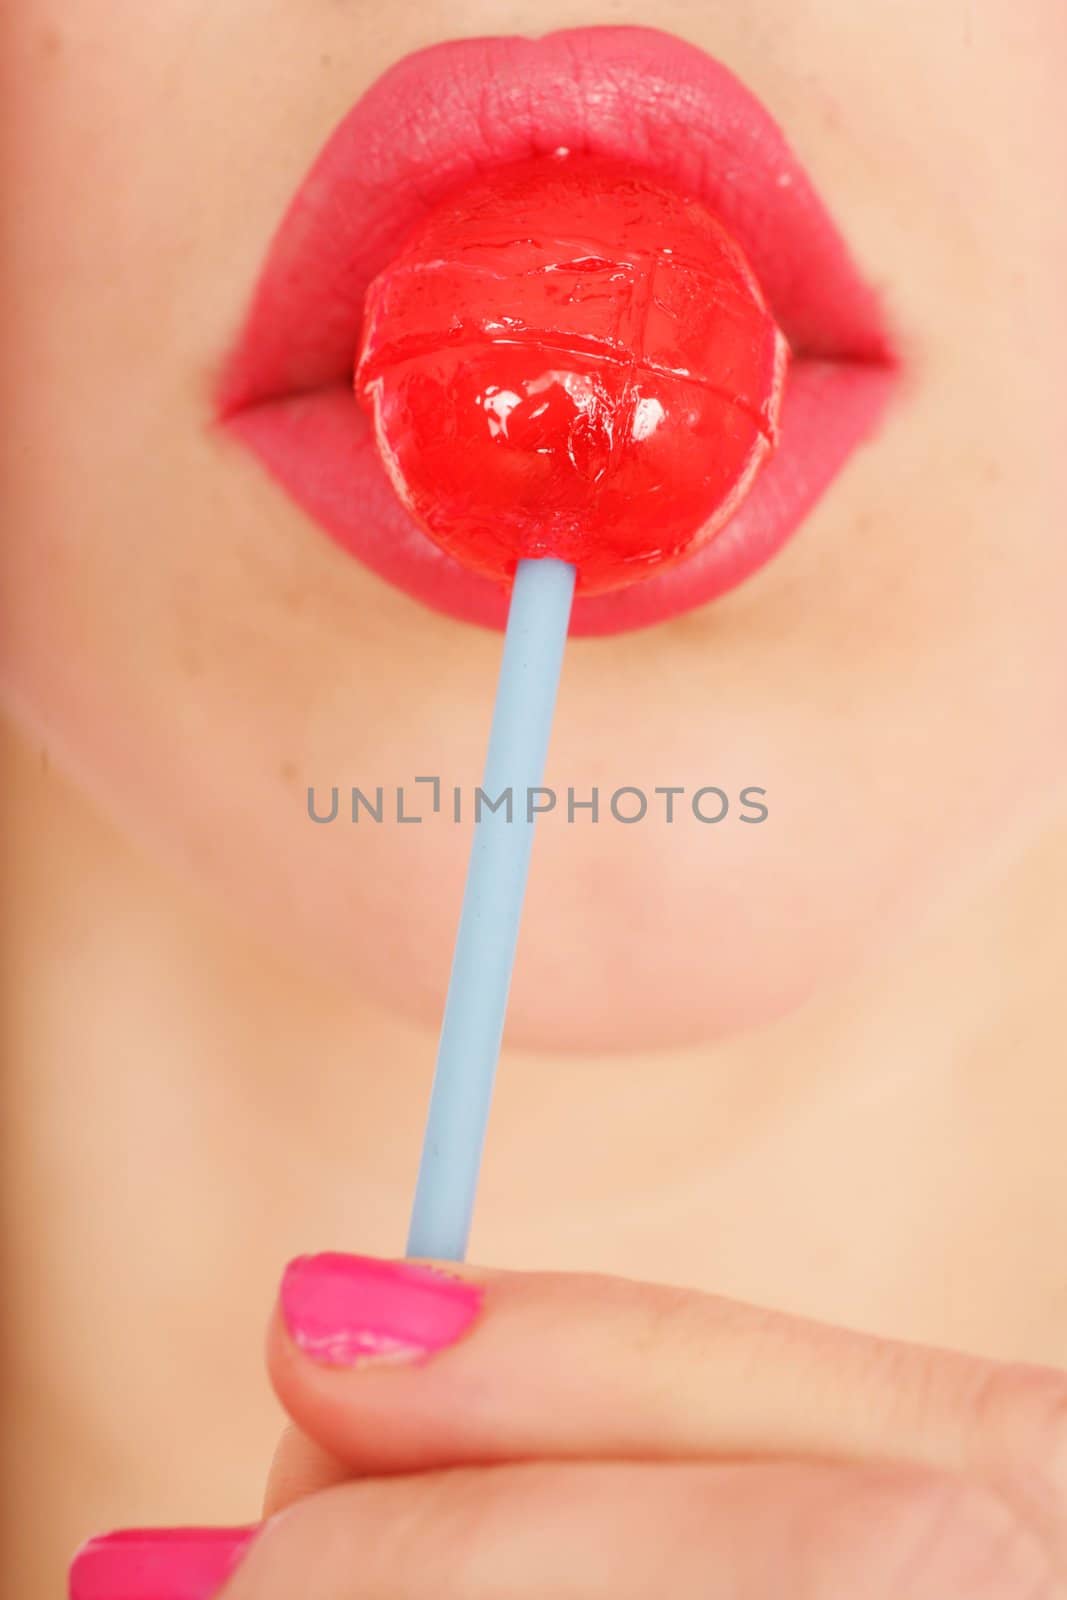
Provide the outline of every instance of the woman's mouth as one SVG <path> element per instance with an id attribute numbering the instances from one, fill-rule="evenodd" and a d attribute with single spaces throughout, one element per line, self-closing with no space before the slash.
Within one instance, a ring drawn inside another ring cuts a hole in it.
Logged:
<path id="1" fill-rule="evenodd" d="M 537 40 L 506 38 L 467 40 L 435 46 L 401 60 L 372 86 L 335 131 L 294 198 L 269 251 L 243 330 L 225 366 L 218 396 L 219 420 L 254 451 L 281 486 L 340 546 L 387 580 L 428 605 L 464 620 L 501 627 L 506 619 L 507 594 L 439 550 L 400 505 L 351 386 L 364 297 L 370 281 L 388 264 L 412 227 L 449 190 L 490 168 L 563 149 L 622 160 L 701 200 L 718 215 L 745 252 L 792 350 L 777 451 L 725 527 L 683 564 L 627 588 L 576 600 L 571 631 L 595 635 L 648 625 L 701 605 L 737 585 L 780 549 L 856 448 L 876 427 L 896 376 L 894 358 L 877 297 L 855 268 L 842 238 L 771 117 L 731 73 L 691 45 L 652 30 L 612 27 L 559 32 Z"/>

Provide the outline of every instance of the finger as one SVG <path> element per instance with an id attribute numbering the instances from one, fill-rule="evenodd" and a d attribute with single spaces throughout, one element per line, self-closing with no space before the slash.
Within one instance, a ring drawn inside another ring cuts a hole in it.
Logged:
<path id="1" fill-rule="evenodd" d="M 660 1593 L 682 1600 L 956 1600 L 1061 1600 L 1064 1593 L 1042 1547 L 991 1493 L 922 1471 L 858 1469 L 792 1463 L 740 1466 L 540 1463 L 348 1484 L 304 1501 L 267 1526 L 249 1550 L 219 1600 L 378 1600 L 602 1600 L 645 1600 Z"/>
<path id="2" fill-rule="evenodd" d="M 922 1465 L 985 1476 L 1033 1504 L 1034 1513 L 1055 1519 L 1067 1500 L 1067 1379 L 1050 1369 L 999 1366 L 966 1356 L 859 1335 L 703 1295 L 602 1277 L 435 1270 L 348 1256 L 304 1257 L 287 1271 L 268 1339 L 268 1363 L 280 1399 L 301 1430 L 356 1473 L 383 1473 L 538 1458 L 809 1457 Z"/>
<path id="3" fill-rule="evenodd" d="M 352 1479 L 353 1473 L 349 1466 L 332 1455 L 291 1422 L 284 1429 L 276 1447 L 268 1475 L 262 1510 L 263 1518 L 269 1518 L 291 1504 L 321 1490 Z"/>

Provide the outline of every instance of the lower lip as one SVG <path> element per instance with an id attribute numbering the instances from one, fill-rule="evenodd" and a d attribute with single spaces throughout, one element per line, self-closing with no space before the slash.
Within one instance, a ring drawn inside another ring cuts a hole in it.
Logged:
<path id="1" fill-rule="evenodd" d="M 785 543 L 858 446 L 875 431 L 895 382 L 895 363 L 877 300 L 857 272 L 837 231 L 770 117 L 732 75 L 693 47 L 651 30 L 599 27 L 539 39 L 465 40 L 408 56 L 371 88 L 331 138 L 296 197 L 274 241 L 244 329 L 223 374 L 218 410 L 225 427 L 254 451 L 278 483 L 344 550 L 420 601 L 462 620 L 498 627 L 506 620 L 507 594 L 436 548 L 395 497 L 351 387 L 363 293 L 426 207 L 473 172 L 565 146 L 628 161 L 701 199 L 716 211 L 742 245 L 793 348 L 776 453 L 727 525 L 685 563 L 625 589 L 576 600 L 572 632 L 605 634 L 661 622 L 713 599 L 745 580 Z"/>

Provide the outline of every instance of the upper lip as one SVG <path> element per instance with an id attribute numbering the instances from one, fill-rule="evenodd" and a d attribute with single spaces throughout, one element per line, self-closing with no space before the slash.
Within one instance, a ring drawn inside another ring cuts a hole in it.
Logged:
<path id="1" fill-rule="evenodd" d="M 772 118 L 728 70 L 694 47 L 654 30 L 612 27 L 565 31 L 535 39 L 472 39 L 438 45 L 404 58 L 375 83 L 337 128 L 295 197 L 275 237 L 236 345 L 224 367 L 216 401 L 221 420 L 249 443 L 290 492 L 366 563 L 429 603 L 470 619 L 500 623 L 505 597 L 432 546 L 391 494 L 351 388 L 363 297 L 372 278 L 390 261 L 410 227 L 442 194 L 477 171 L 562 147 L 625 159 L 705 201 L 741 243 L 793 352 L 794 366 L 787 388 L 780 455 L 798 452 L 801 464 L 774 459 L 728 527 L 686 564 L 630 588 L 575 602 L 575 631 L 598 632 L 659 620 L 728 588 L 770 555 L 877 419 L 891 380 L 894 356 L 878 297 L 854 265 L 839 232 Z M 771 481 L 788 476 L 791 495 Z"/>

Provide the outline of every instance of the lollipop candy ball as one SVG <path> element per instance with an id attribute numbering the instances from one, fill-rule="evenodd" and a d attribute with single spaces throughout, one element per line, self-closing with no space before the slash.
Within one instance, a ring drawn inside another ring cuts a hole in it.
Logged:
<path id="1" fill-rule="evenodd" d="M 358 396 L 369 411 L 379 450 L 398 495 L 433 541 L 471 570 L 507 584 L 520 557 L 555 556 L 578 567 L 577 592 L 591 594 L 623 586 L 673 564 L 716 534 L 741 500 L 774 444 L 788 349 L 738 244 L 703 204 L 617 162 L 563 155 L 538 158 L 490 173 L 453 192 L 427 215 L 368 291 L 355 381 Z"/>

